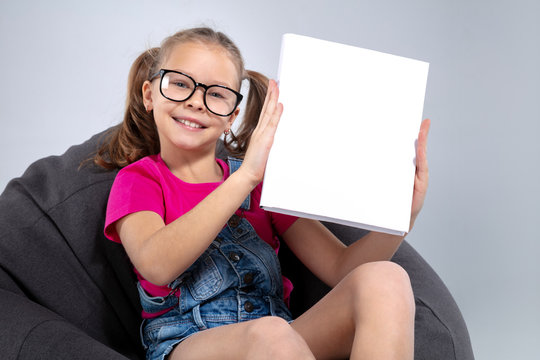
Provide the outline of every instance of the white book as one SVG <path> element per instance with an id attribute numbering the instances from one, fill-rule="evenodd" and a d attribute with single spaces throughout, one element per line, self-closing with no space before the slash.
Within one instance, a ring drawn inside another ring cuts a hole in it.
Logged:
<path id="1" fill-rule="evenodd" d="M 282 41 L 278 75 L 280 94 L 279 101 L 283 103 L 284 109 L 267 163 L 260 206 L 269 211 L 333 222 L 376 231 L 404 235 L 409 229 L 415 172 L 416 144 L 421 123 L 429 63 L 342 44 L 291 34 L 284 34 Z"/>

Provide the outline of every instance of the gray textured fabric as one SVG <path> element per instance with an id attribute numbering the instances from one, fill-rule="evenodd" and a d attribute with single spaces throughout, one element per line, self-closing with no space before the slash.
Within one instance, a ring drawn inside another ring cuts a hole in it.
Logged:
<path id="1" fill-rule="evenodd" d="M 91 156 L 102 133 L 83 144 L 72 147 L 64 155 L 45 158 L 31 165 L 22 177 L 12 180 L 0 197 L 0 304 L 3 310 L 0 314 L 0 359 L 32 359 L 38 357 L 52 359 L 140 359 L 143 355 L 138 336 L 140 310 L 135 285 L 135 280 L 128 260 L 121 246 L 105 239 L 103 235 L 104 217 L 107 197 L 116 172 L 104 171 L 89 163 L 79 168 L 80 162 Z M 417 305 L 415 359 L 473 359 L 468 333 L 459 309 L 441 280 L 409 244 L 404 243 L 393 260 L 405 267 L 411 277 Z M 296 283 L 292 297 L 292 311 L 298 313 L 318 300 L 328 289 L 315 278 L 284 249 L 281 255 L 284 271 Z M 326 224 L 343 241 L 349 243 L 364 234 L 361 230 Z"/>

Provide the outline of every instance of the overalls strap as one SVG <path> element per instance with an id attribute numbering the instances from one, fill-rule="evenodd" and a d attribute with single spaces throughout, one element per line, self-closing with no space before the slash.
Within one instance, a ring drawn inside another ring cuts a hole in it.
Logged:
<path id="1" fill-rule="evenodd" d="M 243 161 L 243 160 L 232 157 L 228 157 L 228 162 L 230 174 L 231 175 L 237 170 L 239 169 Z M 250 195 L 252 194 L 248 194 L 247 198 L 245 199 L 240 207 L 241 209 L 245 210 L 249 210 L 250 208 Z"/>

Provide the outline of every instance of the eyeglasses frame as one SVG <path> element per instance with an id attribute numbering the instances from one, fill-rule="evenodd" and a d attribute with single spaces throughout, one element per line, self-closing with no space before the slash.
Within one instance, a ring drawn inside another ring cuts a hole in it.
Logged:
<path id="1" fill-rule="evenodd" d="M 160 77 L 160 85 L 159 87 L 161 95 L 165 98 L 171 101 L 178 102 L 184 102 L 190 99 L 196 91 L 198 86 L 204 88 L 204 94 L 203 98 L 204 104 L 207 110 L 214 114 L 218 116 L 227 117 L 234 113 L 234 112 L 242 100 L 243 99 L 243 95 L 236 91 L 228 87 L 221 85 L 216 84 L 214 85 L 208 85 L 201 83 L 197 82 L 190 76 L 186 74 L 179 71 L 166 69 L 161 69 L 149 78 L 152 82 L 155 78 Z M 192 92 L 186 99 L 182 100 L 178 100 L 172 99 L 168 97 L 163 93 L 162 86 L 163 76 L 168 73 L 176 73 L 185 76 L 191 80 L 195 85 Z M 231 112 L 225 115 L 216 113 L 209 108 L 206 99 L 206 94 L 207 90 L 212 87 L 218 87 L 226 89 L 232 91 L 237 97 L 236 103 Z"/>

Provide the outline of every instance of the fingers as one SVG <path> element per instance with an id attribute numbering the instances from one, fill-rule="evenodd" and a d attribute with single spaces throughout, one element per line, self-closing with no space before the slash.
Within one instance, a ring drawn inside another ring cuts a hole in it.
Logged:
<path id="1" fill-rule="evenodd" d="M 424 119 L 421 124 L 419 136 L 419 140 L 421 140 L 424 149 L 425 149 L 427 145 L 427 139 L 430 127 L 431 122 L 430 119 Z"/>
<path id="2" fill-rule="evenodd" d="M 279 89 L 276 82 L 273 80 L 271 80 L 272 88 L 270 99 L 271 109 L 268 113 L 269 117 L 269 125 L 276 127 L 279 122 L 281 115 L 283 111 L 283 105 L 279 101 Z"/>
<path id="3" fill-rule="evenodd" d="M 259 121 L 259 125 L 263 128 L 270 124 L 274 124 L 278 121 L 282 111 L 282 105 L 278 103 L 279 94 L 279 90 L 275 81 L 270 79 L 264 104 L 261 113 Z"/>
<path id="4" fill-rule="evenodd" d="M 422 121 L 418 138 L 417 149 L 417 171 L 421 176 L 423 175 L 427 176 L 428 169 L 427 156 L 427 140 L 430 127 L 430 119 L 426 119 Z"/>
<path id="5" fill-rule="evenodd" d="M 416 173 L 414 187 L 414 191 L 411 215 L 410 229 L 412 229 L 416 218 L 422 208 L 427 191 L 429 174 L 428 170 L 427 155 L 427 141 L 430 125 L 430 119 L 425 119 L 422 123 L 419 131 L 417 146 L 416 169 Z"/>
<path id="6" fill-rule="evenodd" d="M 430 119 L 426 119 L 422 121 L 418 138 L 418 144 L 417 148 L 419 153 L 424 153 L 424 156 L 425 155 L 427 147 L 427 139 L 430 127 Z"/>
<path id="7" fill-rule="evenodd" d="M 272 81 L 270 80 L 267 90 L 267 91 L 261 112 L 261 118 L 259 119 L 259 123 L 262 118 L 262 114 L 265 114 L 267 110 L 268 104 L 270 100 L 271 90 L 272 85 Z"/>

